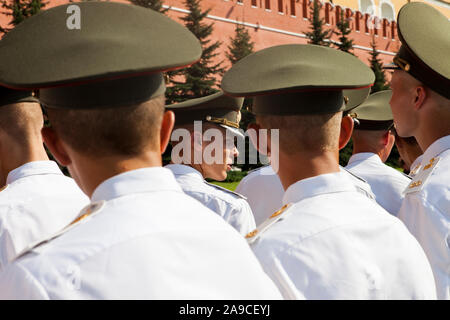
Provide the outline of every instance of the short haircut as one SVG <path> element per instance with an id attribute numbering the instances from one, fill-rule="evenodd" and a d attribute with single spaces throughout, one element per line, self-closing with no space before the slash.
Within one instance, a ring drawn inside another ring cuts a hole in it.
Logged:
<path id="1" fill-rule="evenodd" d="M 384 146 L 382 142 L 383 137 L 385 137 L 386 133 L 391 132 L 391 130 L 360 130 L 356 128 L 353 132 L 352 136 L 354 144 L 358 144 L 359 146 L 362 142 L 365 145 L 370 146 L 378 150 L 383 148 Z"/>
<path id="2" fill-rule="evenodd" d="M 87 109 L 72 109 L 46 108 L 50 124 L 65 142 L 80 153 L 89 154 L 93 156 L 135 156 L 140 154 L 145 150 L 159 148 L 160 129 L 164 111 L 164 96 L 158 97 L 137 105 L 115 108 Z"/>
<path id="3" fill-rule="evenodd" d="M 0 130 L 2 131 L 17 141 L 22 144 L 35 136 L 41 137 L 41 131 L 44 121 L 42 111 L 38 103 L 34 102 L 22 102 L 20 103 L 0 106 Z"/>
<path id="4" fill-rule="evenodd" d="M 279 129 L 280 150 L 286 153 L 291 154 L 301 153 L 303 151 L 315 152 L 322 151 L 337 151 L 339 146 L 339 139 L 342 116 L 341 112 L 316 115 L 291 115 L 287 116 L 269 115 L 256 115 L 256 121 L 265 129 Z"/>

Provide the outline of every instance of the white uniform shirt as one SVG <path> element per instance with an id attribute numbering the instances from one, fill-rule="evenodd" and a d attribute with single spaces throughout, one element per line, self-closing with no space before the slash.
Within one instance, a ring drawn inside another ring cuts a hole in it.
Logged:
<path id="1" fill-rule="evenodd" d="M 33 161 L 25 164 L 11 171 L 8 175 L 5 189 L 0 192 L 0 270 L 30 244 L 48 237 L 70 224 L 79 213 L 89 202 L 88 197 L 82 192 L 71 178 L 64 176 L 55 162 L 51 161 Z"/>
<path id="2" fill-rule="evenodd" d="M 397 216 L 400 209 L 403 198 L 404 198 L 403 191 L 411 181 L 409 177 L 383 163 L 378 155 L 374 153 L 365 152 L 352 155 L 346 167 L 349 171 L 361 177 L 368 182 L 372 190 L 376 197 L 376 201 L 386 210 L 393 215 Z"/>
<path id="3" fill-rule="evenodd" d="M 92 203 L 88 208 L 94 212 L 70 227 L 65 232 L 48 242 L 38 246 L 8 265 L 0 276 L 0 299 L 182 299 L 277 299 L 282 298 L 276 287 L 264 272 L 243 237 L 209 209 L 184 193 L 169 170 L 159 167 L 136 169 L 106 180 L 97 187 L 92 196 Z"/>
<path id="4" fill-rule="evenodd" d="M 284 193 L 284 189 L 278 176 L 274 171 L 271 166 L 265 166 L 260 168 L 250 171 L 240 182 L 236 188 L 235 191 L 245 196 L 251 208 L 255 219 L 256 225 L 260 224 L 268 218 L 269 216 L 282 207 L 282 198 Z"/>
<path id="5" fill-rule="evenodd" d="M 401 221 L 388 213 L 375 202 L 358 192 L 349 177 L 340 171 L 339 173 L 325 174 L 299 181 L 288 188 L 283 198 L 283 204 L 292 203 L 272 225 L 252 238 L 252 247 L 268 275 L 273 279 L 286 299 L 434 299 L 436 294 L 432 271 L 424 253 L 417 241 L 408 231 Z"/>
<path id="6" fill-rule="evenodd" d="M 213 184 L 206 182 L 200 172 L 187 165 L 175 164 L 171 164 L 164 167 L 171 170 L 184 192 L 188 195 L 196 199 L 220 216 L 243 235 L 245 235 L 256 227 L 252 211 L 245 197 L 239 194 Z"/>
<path id="7" fill-rule="evenodd" d="M 430 262 L 436 282 L 438 299 L 450 299 L 450 135 L 439 139 L 429 146 L 423 155 L 420 169 L 414 177 L 410 185 L 406 189 L 406 195 L 399 213 L 399 217 L 406 225 L 422 246 Z"/>
<path id="8" fill-rule="evenodd" d="M 259 225 L 265 221 L 269 216 L 282 207 L 282 200 L 284 193 L 284 189 L 278 176 L 274 171 L 271 166 L 265 166 L 249 172 L 249 174 L 242 179 L 236 189 L 237 192 L 247 197 L 247 199 L 255 218 L 256 225 Z M 348 175 L 358 189 L 358 191 L 364 194 L 371 199 L 376 199 L 370 187 L 364 180 L 348 171 L 344 168 L 340 167 L 341 171 Z"/>

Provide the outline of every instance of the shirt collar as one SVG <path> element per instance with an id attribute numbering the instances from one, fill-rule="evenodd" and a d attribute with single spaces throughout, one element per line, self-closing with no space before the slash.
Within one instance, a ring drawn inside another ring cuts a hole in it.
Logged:
<path id="1" fill-rule="evenodd" d="M 450 135 L 441 138 L 432 143 L 426 150 L 423 155 L 421 163 L 427 163 L 433 158 L 437 156 L 441 153 L 448 149 L 450 149 Z"/>
<path id="2" fill-rule="evenodd" d="M 19 179 L 30 176 L 35 175 L 58 174 L 62 175 L 62 173 L 55 161 L 44 160 L 46 161 L 37 161 L 29 162 L 9 172 L 8 174 L 6 184 L 10 184 Z"/>
<path id="3" fill-rule="evenodd" d="M 348 162 L 348 166 L 349 165 L 356 162 L 369 161 L 375 162 L 382 163 L 381 159 L 380 158 L 377 154 L 369 152 L 360 152 L 362 153 L 358 153 L 351 156 Z"/>
<path id="4" fill-rule="evenodd" d="M 175 176 L 186 175 L 190 177 L 204 181 L 204 179 L 201 173 L 197 170 L 187 165 L 177 164 L 170 164 L 165 166 L 165 168 L 166 168 L 172 171 L 172 172 Z"/>
<path id="5" fill-rule="evenodd" d="M 171 171 L 165 168 L 159 167 L 149 167 L 128 171 L 112 177 L 104 181 L 96 188 L 91 197 L 91 201 L 109 200 L 130 194 L 156 192 L 161 191 L 175 191 L 182 192 L 181 188 L 177 183 Z"/>
<path id="6" fill-rule="evenodd" d="M 355 191 L 356 188 L 345 172 L 338 172 L 336 173 L 329 173 L 301 180 L 288 187 L 283 197 L 283 205 L 294 202 L 298 202 L 304 199 L 323 194 L 342 192 Z"/>

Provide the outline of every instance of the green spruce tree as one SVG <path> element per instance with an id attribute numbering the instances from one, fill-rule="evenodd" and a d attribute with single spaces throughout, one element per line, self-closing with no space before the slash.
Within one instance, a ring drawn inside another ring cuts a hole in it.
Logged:
<path id="1" fill-rule="evenodd" d="M 371 69 L 372 69 L 375 75 L 375 82 L 371 89 L 371 93 L 374 93 L 383 90 L 389 89 L 389 87 L 386 83 L 386 81 L 384 71 L 382 68 L 382 63 L 378 57 L 379 53 L 376 49 L 376 45 L 375 40 L 373 37 L 371 44 L 372 49 L 371 54 L 370 52 L 371 57 L 369 60 Z"/>
<path id="2" fill-rule="evenodd" d="M 252 39 L 248 31 L 243 24 L 237 24 L 235 29 L 235 33 L 234 38 L 230 37 L 230 44 L 226 53 L 227 57 L 232 64 L 234 64 L 241 59 L 250 54 L 254 51 L 254 42 L 250 40 Z"/>
<path id="3" fill-rule="evenodd" d="M 335 43 L 335 46 L 340 50 L 348 53 L 353 54 L 351 51 L 353 50 L 353 39 L 349 39 L 348 36 L 351 32 L 350 26 L 349 23 L 349 19 L 348 19 L 344 17 L 344 13 L 341 9 L 340 16 L 340 20 L 336 23 L 337 31 L 334 31 L 334 35 L 335 34 L 340 38 L 338 38 L 340 43 Z"/>
<path id="4" fill-rule="evenodd" d="M 210 37 L 213 31 L 213 23 L 209 24 L 205 23 L 204 20 L 211 9 L 201 11 L 201 0 L 185 0 L 185 4 L 190 13 L 181 18 L 184 22 L 185 26 L 198 38 L 202 46 L 202 54 L 200 61 L 188 68 L 168 73 L 171 84 L 169 84 L 166 93 L 166 103 L 169 104 L 203 96 L 209 95 L 218 91 L 215 87 L 217 87 L 217 77 L 223 74 L 225 70 L 222 66 L 222 61 L 215 63 L 212 61 L 220 54 L 216 52 L 222 44 L 220 41 L 212 42 Z"/>
<path id="5" fill-rule="evenodd" d="M 41 0 L 0 0 L 1 9 L 2 8 L 7 10 L 2 12 L 2 13 L 12 17 L 12 21 L 8 24 L 12 26 L 11 28 L 1 27 L 0 25 L 0 33 L 6 33 L 12 29 L 17 25 L 27 18 L 39 12 L 48 2 L 44 2 Z"/>
<path id="6" fill-rule="evenodd" d="M 307 43 L 325 46 L 330 46 L 329 40 L 332 35 L 332 30 L 323 30 L 325 22 L 323 18 L 320 18 L 320 11 L 321 5 L 319 0 L 314 0 L 313 8 L 312 8 L 310 13 L 312 18 L 309 19 L 311 23 L 310 28 L 311 31 L 305 32 L 306 37 L 309 39 Z"/>
<path id="7" fill-rule="evenodd" d="M 165 14 L 168 10 L 167 8 L 163 8 L 163 2 L 160 0 L 129 0 L 131 3 L 142 7 L 148 8 L 161 13 Z"/>

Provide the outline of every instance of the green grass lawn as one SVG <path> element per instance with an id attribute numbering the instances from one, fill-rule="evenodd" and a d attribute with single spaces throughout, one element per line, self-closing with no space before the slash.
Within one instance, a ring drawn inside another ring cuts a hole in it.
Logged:
<path id="1" fill-rule="evenodd" d="M 223 187 L 229 190 L 234 191 L 239 183 L 239 181 L 233 182 L 227 182 L 213 181 L 209 183 L 215 184 L 219 186 Z M 403 168 L 393 167 L 400 172 L 403 172 Z"/>
<path id="2" fill-rule="evenodd" d="M 224 182 L 214 181 L 210 183 L 212 183 L 225 188 L 229 190 L 234 191 L 235 189 L 239 183 L 240 182 Z"/>

